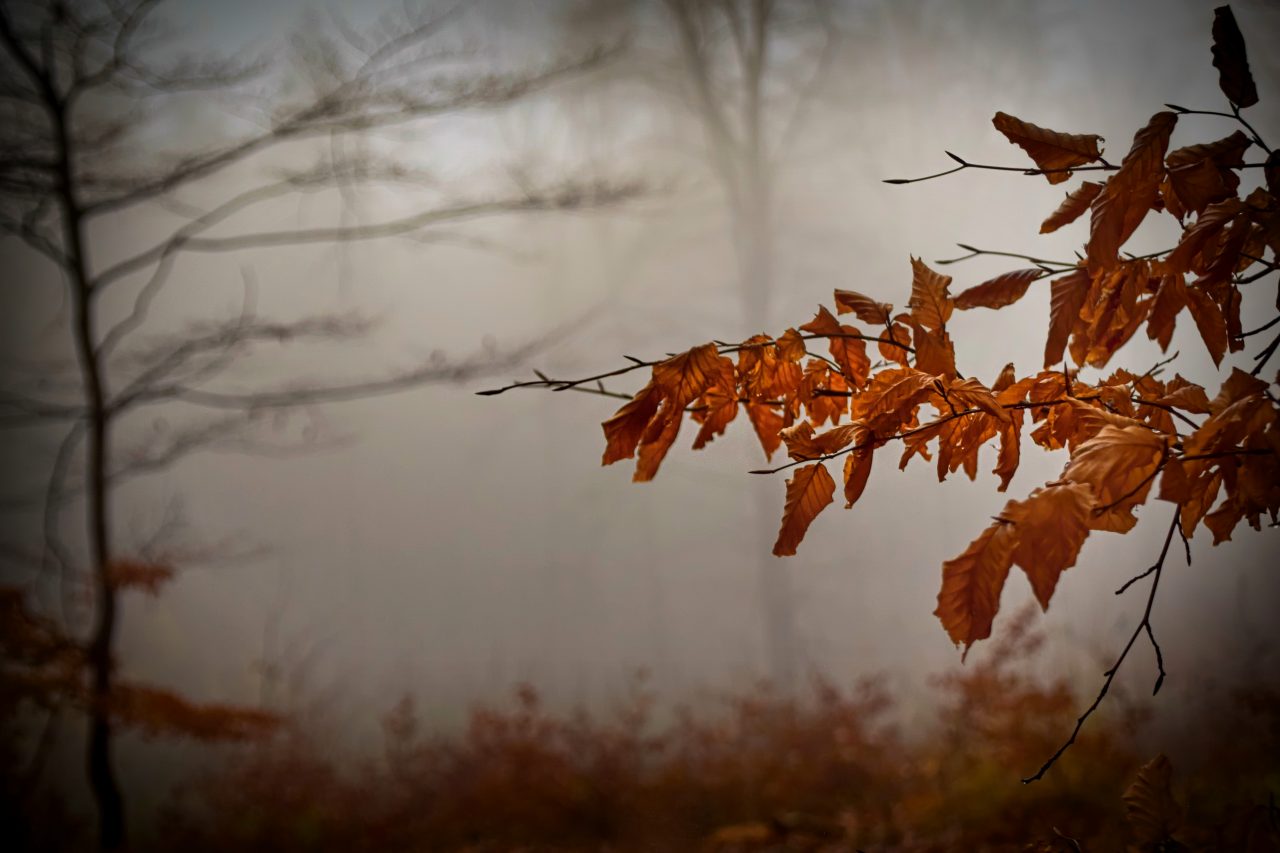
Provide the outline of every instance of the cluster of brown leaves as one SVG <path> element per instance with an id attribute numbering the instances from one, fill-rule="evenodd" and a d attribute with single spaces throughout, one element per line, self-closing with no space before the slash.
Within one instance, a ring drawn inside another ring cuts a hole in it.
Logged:
<path id="1" fill-rule="evenodd" d="M 822 680 L 800 698 L 781 695 L 764 685 L 664 711 L 641 680 L 610 712 L 555 711 L 530 687 L 521 687 L 509 703 L 476 708 L 461 731 L 432 734 L 429 721 L 406 700 L 384 719 L 385 749 L 372 759 L 342 758 L 326 735 L 290 730 L 276 740 L 256 742 L 171 802 L 159 848 L 190 850 L 562 850 L 881 851 L 998 850 L 1067 853 L 1069 836 L 1084 850 L 1174 850 L 1174 838 L 1194 849 L 1273 851 L 1280 840 L 1265 802 L 1280 706 L 1276 695 L 1262 698 L 1256 720 L 1235 705 L 1186 719 L 1187 739 L 1213 759 L 1200 768 L 1191 751 L 1178 752 L 1179 777 L 1171 781 L 1166 760 L 1140 768 L 1144 756 L 1132 730 L 1144 709 L 1120 704 L 1080 741 L 1059 772 L 1036 787 L 1019 784 L 1018 773 L 1054 744 L 1075 713 L 1076 696 L 1065 681 L 1033 676 L 1042 638 L 1032 627 L 1034 612 L 1023 611 L 972 666 L 939 677 L 929 697 L 931 719 L 903 734 L 896 704 L 884 683 L 873 681 L 846 689 Z"/>
<path id="2" fill-rule="evenodd" d="M 708 343 L 653 364 L 651 381 L 604 424 L 604 464 L 636 457 L 635 480 L 652 480 L 688 414 L 698 425 L 694 450 L 714 440 L 744 410 L 768 457 L 784 444 L 793 466 L 774 554 L 792 556 L 817 515 L 833 502 L 837 483 L 825 464 L 842 456 L 844 505 L 851 508 L 864 493 L 874 460 L 900 441 L 899 469 L 917 458 L 935 463 L 939 479 L 961 470 L 974 479 L 982 447 L 996 442 L 998 489 L 1004 492 L 1018 467 L 1024 427 L 1035 444 L 1047 450 L 1066 448 L 1071 455 L 1060 478 L 1009 504 L 963 553 L 945 563 L 936 613 L 954 642 L 967 646 L 989 636 L 1007 574 L 1015 563 L 1026 573 L 1041 605 L 1047 608 L 1061 573 L 1072 566 L 1091 531 L 1128 532 L 1137 522 L 1133 511 L 1152 495 L 1179 506 L 1181 534 L 1189 539 L 1202 524 L 1219 544 L 1244 520 L 1256 529 L 1280 516 L 1280 405 L 1267 382 L 1235 367 L 1214 395 L 1179 375 L 1162 380 L 1158 368 L 1139 374 L 1121 368 L 1084 382 L 1078 368 L 1102 369 L 1141 328 L 1166 350 L 1183 309 L 1189 313 L 1215 365 L 1245 345 L 1240 316 L 1242 274 L 1256 265 L 1274 273 L 1280 251 L 1280 157 L 1272 151 L 1265 162 L 1265 184 L 1239 198 L 1244 157 L 1259 139 L 1240 130 L 1223 139 L 1167 151 L 1179 112 L 1164 111 L 1150 118 L 1117 168 L 1104 163 L 1097 135 L 1058 133 L 997 112 L 995 127 L 1029 154 L 1050 184 L 1069 180 L 1073 169 L 1099 162 L 1112 174 L 1102 182 L 1083 181 L 1044 222 L 1042 232 L 1054 231 L 1090 212 L 1089 236 L 1078 264 L 1013 270 L 952 295 L 951 280 L 913 257 L 911 293 L 904 311 L 855 291 L 835 290 L 835 314 L 821 306 L 813 319 L 775 338 L 761 334 L 735 345 Z M 961 372 L 947 323 L 955 311 L 1004 308 L 1041 281 L 1050 289 L 1050 313 L 1043 371 L 1020 374 L 1011 363 L 988 385 Z M 1225 6 L 1216 16 L 1214 56 L 1236 108 L 1256 101 L 1239 31 Z M 1149 214 L 1162 211 L 1177 218 L 1183 230 L 1175 248 L 1143 258 L 1123 255 L 1122 248 Z"/>

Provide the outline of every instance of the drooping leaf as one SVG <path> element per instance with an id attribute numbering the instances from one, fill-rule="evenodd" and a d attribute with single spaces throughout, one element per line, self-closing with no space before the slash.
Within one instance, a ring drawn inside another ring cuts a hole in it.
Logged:
<path id="1" fill-rule="evenodd" d="M 1103 183 L 1089 181 L 1085 181 L 1073 191 L 1069 192 L 1057 209 L 1047 217 L 1041 225 L 1039 230 L 1041 234 L 1051 233 L 1074 221 L 1088 209 L 1103 187 Z"/>
<path id="2" fill-rule="evenodd" d="M 1062 359 L 1069 335 L 1079 316 L 1080 311 L 1084 304 L 1092 282 L 1090 275 L 1084 268 L 1078 268 L 1067 274 L 1056 278 L 1051 283 L 1050 323 L 1048 338 L 1046 344 L 1044 366 L 1048 368 L 1058 364 Z"/>
<path id="3" fill-rule="evenodd" d="M 931 331 L 941 331 L 952 314 L 953 304 L 948 292 L 951 277 L 940 274 L 928 267 L 922 260 L 912 257 L 911 261 L 913 272 L 911 296 L 908 302 L 912 318 Z"/>
<path id="4" fill-rule="evenodd" d="M 874 448 L 866 447 L 852 451 L 846 459 L 844 466 L 844 494 L 846 501 L 846 509 L 852 508 L 864 491 L 871 472 Z M 861 443 L 861 438 L 855 443 Z"/>
<path id="5" fill-rule="evenodd" d="M 633 399 L 625 404 L 611 417 L 602 424 L 606 439 L 606 446 L 601 465 L 608 465 L 620 460 L 633 457 L 638 443 L 662 400 L 662 394 L 652 381 L 635 395 Z"/>
<path id="6" fill-rule="evenodd" d="M 1061 183 L 1070 177 L 1068 169 L 1095 161 L 1102 155 L 1099 149 L 1100 136 L 1093 134 L 1067 134 L 1046 129 L 998 111 L 993 118 L 993 125 L 1012 142 L 1020 147 L 1029 155 L 1051 184 Z"/>
<path id="7" fill-rule="evenodd" d="M 799 467 L 788 481 L 786 501 L 778 536 L 772 551 L 777 556 L 794 556 L 797 547 L 814 519 L 833 499 L 836 484 L 822 463 Z"/>
<path id="8" fill-rule="evenodd" d="M 1160 184 L 1164 176 L 1164 158 L 1170 136 L 1177 121 L 1177 113 L 1166 111 L 1155 114 L 1144 128 L 1139 130 L 1119 169 L 1107 182 L 1092 204 L 1090 238 L 1087 247 L 1088 268 L 1094 272 L 1111 268 L 1117 263 L 1119 250 L 1137 228 L 1158 198 Z"/>
<path id="9" fill-rule="evenodd" d="M 1013 525 L 997 520 L 974 539 L 961 555 L 945 562 L 942 569 L 942 585 L 934 614 L 938 616 L 953 642 L 964 646 L 966 655 L 973 643 L 990 636 L 992 624 L 999 607 L 1000 596 L 1012 563 L 1016 537 Z"/>
<path id="10" fill-rule="evenodd" d="M 954 305 L 957 309 L 966 310 L 979 307 L 997 309 L 1010 305 L 1019 300 L 1026 292 L 1031 282 L 1045 275 L 1044 271 L 1038 268 L 1030 268 L 1017 270 L 1002 274 L 964 291 L 954 298 Z"/>
<path id="11" fill-rule="evenodd" d="M 1061 573 L 1075 564 L 1080 550 L 1089 533 L 1094 497 L 1093 488 L 1085 483 L 1062 483 L 1035 490 L 1025 501 L 1011 501 L 1001 514 L 1015 525 L 1018 541 L 1012 558 L 1026 573 L 1041 608 L 1046 611 Z"/>
<path id="12" fill-rule="evenodd" d="M 1185 306 L 1187 299 L 1184 277 L 1180 272 L 1162 277 L 1147 323 L 1147 333 L 1149 338 L 1158 342 L 1162 351 L 1167 351 L 1175 328 L 1176 318 Z"/>
<path id="13" fill-rule="evenodd" d="M 684 408 L 674 404 L 674 398 L 669 397 L 663 400 L 657 412 L 641 437 L 637 450 L 637 463 L 633 478 L 634 483 L 651 481 L 656 474 L 663 459 L 677 438 L 684 415 Z"/>
<path id="14" fill-rule="evenodd" d="M 1214 65 L 1219 71 L 1219 84 L 1222 91 L 1233 104 L 1242 108 L 1252 106 L 1258 102 L 1258 96 L 1248 63 L 1245 42 L 1229 6 L 1222 6 L 1215 9 L 1212 31 L 1213 44 L 1211 49 Z"/>
<path id="15" fill-rule="evenodd" d="M 1194 285 L 1185 289 L 1189 309 L 1207 349 L 1216 367 L 1220 364 L 1228 345 L 1228 336 L 1226 320 L 1221 310 L 1211 297 L 1200 288 Z"/>
<path id="16" fill-rule="evenodd" d="M 752 401 L 746 404 L 748 417 L 756 433 L 767 459 L 771 459 L 773 454 L 782 443 L 780 432 L 784 425 L 784 419 L 775 406 Z"/>

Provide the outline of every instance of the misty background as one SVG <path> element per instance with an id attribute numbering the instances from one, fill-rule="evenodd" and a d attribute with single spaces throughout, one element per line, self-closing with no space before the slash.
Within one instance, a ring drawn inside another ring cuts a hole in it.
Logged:
<path id="1" fill-rule="evenodd" d="M 1167 102 L 1204 110 L 1224 107 L 1208 48 L 1213 3 L 838 2 L 776 37 L 780 68 L 767 116 L 776 162 L 773 277 L 762 329 L 746 319 L 723 192 L 680 66 L 676 39 L 655 3 L 498 1 L 463 5 L 438 37 L 484 69 L 520 69 L 603 45 L 623 45 L 615 58 L 512 103 L 352 136 L 347 150 L 416 165 L 423 176 L 352 194 L 316 193 L 246 211 L 224 233 L 392 219 L 427 199 L 477 197 L 559 180 L 639 182 L 645 191 L 616 205 L 482 218 L 391 240 L 180 255 L 171 283 L 153 305 L 139 338 L 160 340 L 239 313 L 248 298 L 263 318 L 354 312 L 376 324 L 353 341 L 261 347 L 208 385 L 226 391 L 366 379 L 431 359 L 463 363 L 533 346 L 523 363 L 480 378 L 271 414 L 254 425 L 253 441 L 224 441 L 118 486 L 116 518 L 124 552 L 164 530 L 181 573 L 159 596 L 127 595 L 118 654 L 123 674 L 207 701 L 261 704 L 317 718 L 359 744 L 400 694 L 412 694 L 431 725 L 456 726 L 470 706 L 531 682 L 554 707 L 608 703 L 643 668 L 662 699 L 678 701 L 772 675 L 761 571 L 785 574 L 797 681 L 817 672 L 841 682 L 882 672 L 905 699 L 906 719 L 928 713 L 928 677 L 962 665 L 933 613 L 943 561 L 959 553 L 1006 501 L 1058 476 L 1066 456 L 1029 446 L 1007 494 L 996 493 L 991 449 L 974 484 L 956 475 L 940 485 L 928 464 L 898 472 L 884 453 L 856 510 L 824 512 L 793 559 L 768 555 L 783 501 L 785 476 L 751 477 L 765 459 L 744 417 L 707 449 L 691 454 L 686 430 L 652 484 L 632 485 L 629 465 L 600 468 L 601 424 L 617 407 L 606 397 L 532 390 L 475 396 L 537 370 L 573 379 L 710 341 L 799 326 L 839 287 L 904 305 L 913 254 L 931 262 L 964 254 L 955 242 L 1067 260 L 1085 238 L 1082 223 L 1043 238 L 1036 231 L 1064 192 L 1039 178 L 976 170 L 906 187 L 881 182 L 950 168 L 944 149 L 981 163 L 1023 166 L 1027 159 L 990 126 L 997 109 L 1054 130 L 1102 134 L 1108 159 L 1118 163 L 1137 128 Z M 1169 674 L 1150 726 L 1264 649 L 1274 667 L 1277 533 L 1244 529 L 1215 549 L 1202 531 L 1192 542 L 1192 567 L 1170 562 L 1153 617 Z M 1156 558 L 1169 506 L 1152 500 L 1133 534 L 1092 536 L 1039 623 L 1050 637 L 1041 666 L 1078 674 L 1088 695 L 1141 615 L 1141 592 L 1111 593 Z M 179 34 L 166 49 L 283 58 L 340 18 L 367 25 L 383 11 L 369 4 L 296 0 L 211 4 L 174 0 L 166 16 Z M 38 256 L 5 239 L 0 348 L 6 375 L 65 377 L 71 362 L 62 285 Z M 1009 360 L 1025 373 L 1039 368 L 1048 313 L 1047 290 L 1035 288 L 1015 307 L 956 315 L 952 328 L 960 369 L 989 383 Z M 235 94 L 197 93 L 156 103 L 137 161 L 232 140 L 255 123 Z M 38 497 L 62 433 L 25 428 L 3 438 L 7 538 L 38 542 Z M 1280 62 L 1266 44 L 1280 28 L 1280 4 L 1234 3 L 1262 100 L 1248 115 L 1265 139 L 1280 127 Z M 95 264 L 106 266 L 163 238 L 179 214 L 147 205 L 97 222 Z M 181 194 L 186 205 L 207 205 L 277 169 L 336 153 L 312 141 L 252 159 Z M 120 758 L 125 779 L 172 778 L 195 746 L 132 740 Z M 1183 353 L 1176 370 L 1214 391 L 1234 359 L 1216 370 L 1185 315 L 1170 349 Z M 191 414 L 173 404 L 137 415 L 117 431 L 117 452 L 145 447 Z M 1226 119 L 1181 116 L 1172 147 L 1221 138 L 1233 129 Z M 983 257 L 948 268 L 955 292 L 1023 263 Z M 1116 688 L 1145 696 L 1156 673 L 1149 649 L 1137 649 Z M 1141 334 L 1108 365 L 1144 371 L 1161 355 Z M 1021 576 L 1010 579 L 994 629 L 1034 598 Z M 1248 292 L 1241 316 L 1246 330 L 1272 317 L 1271 296 Z M 1169 218 L 1140 232 L 1132 251 L 1165 248 L 1174 234 Z M 306 72 L 288 64 L 268 78 L 283 98 L 306 84 Z M 141 281 L 129 280 L 103 309 L 123 317 Z M 766 530 L 751 496 L 760 487 L 773 497 Z M 31 575 L 6 564 L 4 583 L 31 584 Z M 608 386 L 628 393 L 642 385 L 639 372 Z M 66 748 L 72 787 L 79 752 Z"/>

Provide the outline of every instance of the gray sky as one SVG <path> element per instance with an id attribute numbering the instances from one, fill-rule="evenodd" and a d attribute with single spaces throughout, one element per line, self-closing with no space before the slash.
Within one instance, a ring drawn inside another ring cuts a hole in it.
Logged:
<path id="1" fill-rule="evenodd" d="M 144 535 L 176 500 L 195 540 L 260 554 L 191 565 L 160 598 L 127 600 L 120 657 L 129 676 L 178 686 L 200 699 L 253 702 L 261 693 L 263 655 L 307 678 L 307 696 L 341 685 L 327 713 L 362 728 L 405 690 L 442 724 L 521 679 L 536 682 L 556 704 L 606 699 L 636 667 L 647 667 L 666 696 L 743 683 L 763 672 L 755 525 L 747 472 L 763 460 L 741 417 L 710 449 L 691 454 L 684 434 L 654 483 L 633 486 L 626 465 L 600 469 L 601 423 L 616 407 L 603 397 L 535 392 L 475 397 L 504 377 L 294 413 L 274 427 L 285 437 L 313 428 L 335 447 L 284 459 L 229 453 L 196 453 L 168 472 L 120 488 L 121 539 Z M 490 220 L 451 230 L 448 243 L 393 242 L 185 257 L 142 336 L 162 336 L 240 309 L 245 269 L 255 277 L 263 317 L 356 309 L 382 321 L 375 336 L 348 345 L 297 351 L 269 347 L 218 382 L 229 390 L 286 378 L 364 377 L 441 352 L 453 358 L 536 339 L 580 316 L 590 316 L 531 363 L 554 375 L 583 375 L 702 342 L 744 336 L 724 216 L 699 154 L 699 133 L 651 89 L 616 77 L 583 80 L 507 110 L 448 117 L 377 136 L 369 145 L 431 170 L 431 187 L 382 189 L 360 198 L 352 215 L 374 222 L 428 200 L 510 189 L 516 173 L 638 176 L 675 187 L 621 210 Z M 781 151 L 774 331 L 806 321 L 837 286 L 903 305 L 910 288 L 909 257 L 954 258 L 956 242 L 1065 258 L 1085 239 L 1080 225 L 1045 238 L 1035 232 L 1063 193 L 1038 178 L 976 172 L 901 188 L 880 181 L 948 168 L 944 148 L 980 162 L 1022 164 L 1024 157 L 990 126 L 996 109 L 1060 131 L 1101 133 L 1114 163 L 1135 131 L 1166 102 L 1222 109 L 1208 50 L 1212 3 L 920 3 L 839 3 L 834 17 L 844 33 L 807 119 Z M 1027 445 L 1008 495 L 997 494 L 988 453 L 976 483 L 954 478 L 939 486 L 929 465 L 897 472 L 884 453 L 856 510 L 829 509 L 813 526 L 797 557 L 774 562 L 793 582 L 804 664 L 840 679 L 885 671 L 911 696 L 928 674 L 959 666 L 959 658 L 933 614 L 942 561 L 959 553 L 1004 503 L 1057 476 L 1065 459 Z M 1217 550 L 1198 533 L 1189 570 L 1176 560 L 1167 571 L 1155 619 L 1174 691 L 1227 666 L 1242 645 L 1274 637 L 1276 532 L 1243 530 Z M 1133 535 L 1094 535 L 1041 621 L 1051 638 L 1044 664 L 1094 676 L 1141 613 L 1141 590 L 1117 599 L 1110 591 L 1154 559 L 1168 506 L 1152 501 Z M 1040 363 L 1048 298 L 1035 292 L 1011 309 L 958 315 L 953 331 L 962 370 L 989 382 L 1008 360 L 1029 371 Z M 293 27 L 319 16 L 321 2 L 176 4 L 194 48 L 279 50 Z M 8 241 L 2 247 L 26 285 L 5 291 L 2 349 L 9 361 L 59 357 L 67 315 L 54 283 Z M 559 3 L 493 3 L 460 15 L 458 42 L 537 62 L 566 50 Z M 1276 58 L 1262 48 L 1280 17 L 1276 3 L 1235 3 L 1263 100 L 1250 114 L 1265 138 L 1279 126 Z M 160 149 L 239 130 L 215 98 L 181 101 L 152 137 Z M 173 214 L 150 209 L 99 226 L 100 263 L 150 243 Z M 333 221 L 331 198 L 265 208 L 227 231 Z M 1217 375 L 1185 316 L 1174 339 L 1186 377 L 1217 387 Z M 296 149 L 195 189 L 183 200 L 199 204 L 298 155 Z M 4 460 L 36 478 L 52 438 L 23 434 Z M 1225 137 L 1227 121 L 1184 117 L 1174 145 Z M 989 259 L 952 267 L 956 291 L 1018 264 Z M 1155 673 L 1145 648 L 1127 662 L 1120 686 L 1142 693 Z M 1159 352 L 1137 337 L 1113 364 L 1146 369 Z M 637 19 L 642 47 L 660 54 L 666 43 L 652 19 L 622 3 Z M 1025 580 L 1011 575 L 1000 618 L 1033 600 Z M 151 415 L 125 425 L 119 445 L 148 441 Z M 1272 312 L 1266 295 L 1244 307 L 1246 329 Z M 1138 245 L 1159 248 L 1170 236 L 1155 229 Z M 343 10 L 359 24 L 367 9 L 353 3 Z M 780 512 L 785 478 L 771 483 Z"/>

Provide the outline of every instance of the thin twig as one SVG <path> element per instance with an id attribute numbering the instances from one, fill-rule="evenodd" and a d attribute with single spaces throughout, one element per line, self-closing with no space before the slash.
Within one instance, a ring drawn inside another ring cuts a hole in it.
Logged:
<path id="1" fill-rule="evenodd" d="M 1152 631 L 1150 621 L 1152 609 L 1165 561 L 1175 530 L 1179 530 L 1179 520 L 1181 505 L 1177 505 L 1158 558 L 1154 565 L 1138 577 L 1154 574 L 1142 618 L 1115 662 L 1105 673 L 1105 681 L 1093 702 L 1077 720 L 1071 735 L 1035 774 L 1022 780 L 1025 785 L 1040 779 L 1075 742 L 1087 719 L 1097 710 L 1138 637 L 1145 632 L 1150 640 L 1156 652 L 1159 673 L 1153 692 L 1159 691 L 1165 677 L 1162 653 Z M 1116 594 L 1123 592 L 1130 584 L 1125 584 Z"/>

